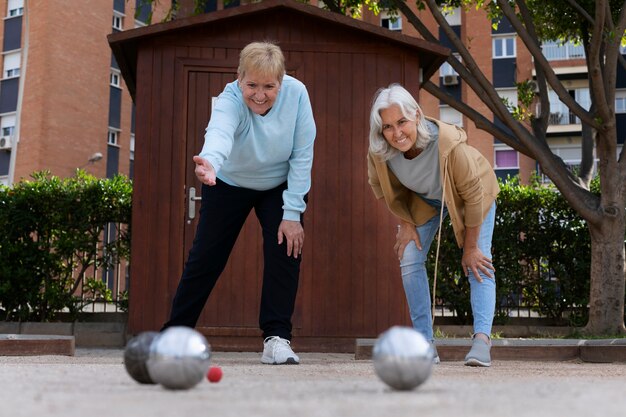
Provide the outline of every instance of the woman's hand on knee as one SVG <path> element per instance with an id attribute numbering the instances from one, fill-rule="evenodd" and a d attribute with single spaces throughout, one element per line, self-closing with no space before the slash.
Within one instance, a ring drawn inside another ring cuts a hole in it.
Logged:
<path id="1" fill-rule="evenodd" d="M 462 265 L 463 271 L 466 277 L 469 276 L 469 272 L 473 272 L 474 276 L 478 282 L 482 282 L 483 280 L 479 273 L 480 270 L 488 277 L 493 278 L 493 273 L 495 270 L 492 263 L 492 259 L 484 255 L 479 248 L 475 247 L 475 248 L 463 248 Z"/>
<path id="2" fill-rule="evenodd" d="M 303 228 L 299 221 L 282 220 L 278 229 L 278 242 L 279 246 L 283 243 L 283 239 L 286 239 L 287 251 L 287 255 L 296 258 L 301 254 L 305 236 Z"/>
<path id="3" fill-rule="evenodd" d="M 412 241 L 414 241 L 418 249 L 422 250 L 421 242 L 418 234 L 416 230 L 415 226 L 409 223 L 402 222 L 398 227 L 396 238 L 396 242 L 394 246 L 394 250 L 397 255 L 399 260 L 402 260 L 406 246 Z"/>

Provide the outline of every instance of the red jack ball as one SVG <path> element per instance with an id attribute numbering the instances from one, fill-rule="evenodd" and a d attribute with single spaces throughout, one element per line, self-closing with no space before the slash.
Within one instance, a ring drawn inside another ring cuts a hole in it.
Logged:
<path id="1" fill-rule="evenodd" d="M 216 383 L 220 381 L 223 375 L 223 373 L 221 368 L 216 366 L 211 366 L 207 374 L 207 378 L 209 382 L 214 383 Z"/>

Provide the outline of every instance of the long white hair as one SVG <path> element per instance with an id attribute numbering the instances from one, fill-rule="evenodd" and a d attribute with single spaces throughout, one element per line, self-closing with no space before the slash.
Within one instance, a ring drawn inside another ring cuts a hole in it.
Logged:
<path id="1" fill-rule="evenodd" d="M 384 137 L 382 131 L 382 120 L 380 114 L 381 110 L 387 109 L 393 105 L 397 105 L 401 110 L 403 116 L 409 120 L 416 122 L 417 126 L 417 138 L 415 147 L 419 149 L 424 149 L 431 140 L 430 134 L 425 127 L 425 118 L 422 110 L 414 98 L 405 88 L 398 84 L 394 83 L 385 88 L 379 89 L 375 94 L 370 114 L 370 122 L 369 147 L 371 151 L 385 161 L 389 160 L 400 151 L 391 146 Z"/>

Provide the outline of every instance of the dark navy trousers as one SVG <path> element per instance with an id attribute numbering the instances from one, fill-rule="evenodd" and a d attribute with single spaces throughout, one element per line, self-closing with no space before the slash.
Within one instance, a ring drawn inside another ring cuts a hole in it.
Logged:
<path id="1" fill-rule="evenodd" d="M 199 222 L 191 249 L 173 301 L 170 317 L 163 327 L 180 326 L 194 327 L 211 292 L 224 269 L 237 238 L 251 210 L 254 209 L 262 229 L 264 263 L 262 292 L 259 317 L 259 325 L 263 333 L 263 337 L 278 336 L 291 341 L 292 318 L 298 286 L 301 257 L 287 256 L 286 238 L 280 246 L 277 240 L 278 228 L 282 220 L 283 210 L 282 192 L 287 188 L 287 183 L 266 191 L 260 191 L 239 187 L 231 186 L 218 179 L 215 186 L 202 185 L 202 199 Z"/>

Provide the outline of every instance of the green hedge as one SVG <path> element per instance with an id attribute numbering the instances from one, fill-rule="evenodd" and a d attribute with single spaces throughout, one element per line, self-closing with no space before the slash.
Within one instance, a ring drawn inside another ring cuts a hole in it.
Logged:
<path id="1" fill-rule="evenodd" d="M 496 223 L 494 231 L 492 254 L 496 270 L 497 298 L 495 323 L 504 324 L 509 320 L 509 312 L 519 307 L 536 312 L 543 316 L 557 320 L 566 319 L 572 325 L 580 326 L 586 323 L 589 292 L 590 260 L 590 236 L 585 223 L 570 207 L 555 187 L 542 185 L 535 179 L 528 185 L 521 185 L 516 178 L 510 178 L 505 182 L 500 182 L 501 190 L 497 200 Z M 442 233 L 437 290 L 438 302 L 453 311 L 459 324 L 468 324 L 472 322 L 468 282 L 461 272 L 461 250 L 456 246 L 451 225 L 447 219 Z M 433 245 L 429 261 L 429 269 L 432 283 L 435 250 Z"/>
<path id="2" fill-rule="evenodd" d="M 97 179 L 79 170 L 74 178 L 60 179 L 43 172 L 33 175 L 33 181 L 23 181 L 10 188 L 0 187 L 0 320 L 51 320 L 60 310 L 76 314 L 94 300 L 118 301 L 100 279 L 88 278 L 90 271 L 110 268 L 122 259 L 129 260 L 132 182 L 122 175 L 111 179 Z M 579 326 L 586 322 L 589 291 L 590 249 L 589 232 L 584 222 L 568 205 L 557 190 L 534 181 L 529 185 L 522 185 L 514 178 L 501 183 L 493 242 L 493 258 L 496 269 L 497 291 L 496 323 L 506 324 L 510 311 L 519 307 L 528 308 L 546 317 L 557 319 L 567 318 L 570 324 Z M 461 253 L 456 245 L 451 226 L 446 219 L 443 229 L 437 288 L 438 302 L 454 312 L 458 323 L 472 323 L 469 285 L 460 268 Z M 120 234 L 114 241 L 104 242 L 104 229 L 121 223 Z M 430 276 L 432 281 L 435 249 L 433 244 L 429 261 Z M 127 303 L 127 294 L 122 294 L 121 303 Z"/>
<path id="3" fill-rule="evenodd" d="M 45 321 L 53 319 L 55 314 L 63 310 L 75 316 L 85 305 L 96 300 L 113 301 L 113 295 L 101 279 L 88 278 L 88 272 L 102 271 L 118 264 L 119 259 L 129 259 L 131 206 L 132 184 L 126 177 L 118 176 L 111 179 L 98 179 L 79 170 L 73 178 L 61 179 L 42 171 L 33 175 L 33 181 L 23 181 L 10 188 L 0 187 L 0 312 L 0 320 L 14 320 L 19 321 L 36 320 Z M 111 227 L 119 229 L 115 240 L 106 242 L 104 235 Z"/>

